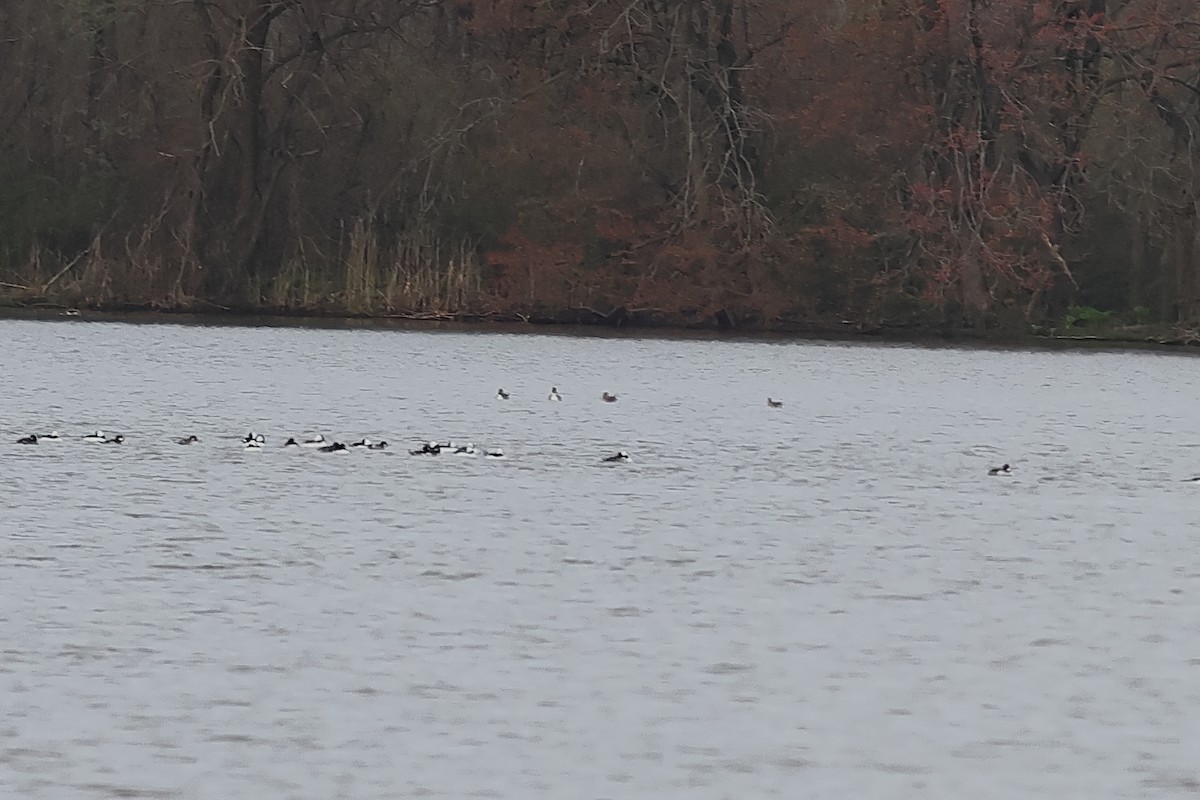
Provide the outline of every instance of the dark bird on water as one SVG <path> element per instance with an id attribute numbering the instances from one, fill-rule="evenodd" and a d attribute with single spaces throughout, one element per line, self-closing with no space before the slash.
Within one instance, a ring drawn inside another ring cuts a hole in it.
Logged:
<path id="1" fill-rule="evenodd" d="M 988 470 L 988 475 L 1006 475 L 1011 473 L 1010 464 L 1006 463 L 1001 466 L 992 468 Z"/>
<path id="2" fill-rule="evenodd" d="M 602 399 L 604 402 L 613 403 L 617 402 L 618 398 L 617 396 L 606 391 L 602 395 Z"/>

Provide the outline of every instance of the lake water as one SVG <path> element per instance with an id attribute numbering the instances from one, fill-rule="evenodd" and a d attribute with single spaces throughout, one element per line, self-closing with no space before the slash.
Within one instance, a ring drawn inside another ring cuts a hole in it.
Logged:
<path id="1" fill-rule="evenodd" d="M 1162 798 L 1200 795 L 1200 486 L 1179 481 L 1200 472 L 1200 370 L 1191 356 L 1142 352 L 1040 352 L 858 344 L 578 337 L 558 335 L 0 321 L 0 471 L 5 499 L 0 543 L 0 796 L 18 798 L 702 798 Z M 380 437 L 406 449 L 436 438 L 504 448 L 508 460 L 282 450 L 286 437 L 320 433 L 343 440 Z M 96 427 L 128 437 L 123 446 L 83 444 L 78 437 Z M 67 441 L 22 447 L 15 438 L 55 427 Z M 244 453 L 236 439 L 253 428 L 269 437 L 264 452 Z M 631 452 L 630 464 L 599 463 L 620 448 Z M 1011 477 L 986 476 L 1001 461 L 1014 464 Z M 180 448 L 172 438 L 195 433 L 201 444 Z M 552 384 L 565 400 L 545 401 Z"/>

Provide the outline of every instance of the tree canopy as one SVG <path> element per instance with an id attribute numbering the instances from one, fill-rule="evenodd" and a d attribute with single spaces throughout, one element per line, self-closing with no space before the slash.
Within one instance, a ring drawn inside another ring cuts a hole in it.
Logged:
<path id="1" fill-rule="evenodd" d="M 534 312 L 579 309 L 768 320 L 838 318 L 866 324 L 975 326 L 1040 323 L 1082 305 L 1183 324 L 1200 320 L 1200 193 L 1195 136 L 1200 124 L 1200 6 L 1187 0 L 229 0 L 8 0 L 0 10 L 0 215 L 0 280 L 14 297 L 188 308 L 201 304 L 374 313 Z"/>

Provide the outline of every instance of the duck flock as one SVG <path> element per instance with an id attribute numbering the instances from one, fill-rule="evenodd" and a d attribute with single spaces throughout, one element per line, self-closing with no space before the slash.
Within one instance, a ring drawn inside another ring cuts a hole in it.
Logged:
<path id="1" fill-rule="evenodd" d="M 375 441 L 365 438 L 349 443 L 327 440 L 321 433 L 311 437 L 300 439 L 291 436 L 281 446 L 286 449 L 310 449 L 325 453 L 348 453 L 356 450 L 383 451 L 392 449 L 387 441 Z M 457 444 L 452 441 L 443 442 L 429 441 L 418 448 L 408 450 L 409 454 L 415 456 L 434 456 L 445 454 L 460 456 L 482 456 L 489 459 L 506 459 L 503 449 L 497 448 L 477 449 L 473 443 Z M 78 437 L 80 441 L 91 444 L 122 445 L 125 441 L 125 436 L 120 434 L 110 436 L 100 429 Z M 18 445 L 39 445 L 45 443 L 57 443 L 67 440 L 57 430 L 44 434 L 30 434 L 15 440 Z M 266 437 L 262 434 L 252 431 L 240 438 L 241 449 L 252 452 L 265 450 L 268 445 Z M 616 463 L 629 462 L 631 458 L 628 452 L 621 450 L 616 453 L 602 458 L 603 463 Z M 174 439 L 176 445 L 187 446 L 201 442 L 199 437 L 194 434 Z M 562 402 L 562 397 L 557 388 L 552 387 L 546 399 L 553 402 Z M 600 398 L 606 403 L 615 403 L 618 396 L 605 391 Z M 500 387 L 495 399 L 507 401 L 512 395 Z M 770 407 L 777 407 L 774 401 L 769 401 Z"/>
<path id="2" fill-rule="evenodd" d="M 391 450 L 388 441 L 375 441 L 365 438 L 349 443 L 328 440 L 322 435 L 318 434 L 306 439 L 289 438 L 283 443 L 282 448 L 312 449 L 324 453 L 349 453 L 357 450 L 376 451 Z M 452 441 L 443 442 L 429 441 L 417 448 L 408 450 L 411 456 L 434 456 L 445 454 L 460 456 L 481 456 L 491 459 L 505 459 L 505 454 L 501 448 L 477 449 L 473 443 L 457 444 Z M 57 430 L 46 434 L 30 434 L 15 440 L 18 445 L 35 445 L 65 441 Z M 80 436 L 82 442 L 98 444 L 121 445 L 126 440 L 122 434 L 110 436 L 99 430 Z M 240 439 L 242 449 L 249 451 L 260 451 L 267 448 L 267 441 L 264 435 L 252 431 Z M 632 459 L 627 451 L 620 450 L 614 454 L 601 458 L 602 463 L 627 463 Z M 987 469 L 988 476 L 1008 476 L 1014 473 L 1009 463 Z M 173 440 L 179 445 L 191 445 L 201 441 L 195 434 Z M 562 402 L 562 395 L 554 385 L 547 396 L 549 402 Z M 783 409 L 784 402 L 768 396 L 767 407 L 771 409 Z M 502 401 L 511 400 L 511 394 L 502 387 L 497 390 L 496 399 Z M 607 403 L 617 403 L 617 395 L 604 391 L 600 399 Z M 1186 479 L 1187 482 L 1200 482 L 1200 476 Z"/>
<path id="3" fill-rule="evenodd" d="M 324 453 L 349 453 L 357 450 L 374 451 L 390 450 L 391 446 L 386 440 L 375 441 L 365 438 L 349 443 L 327 440 L 321 433 L 301 440 L 291 436 L 281 446 L 286 449 L 311 449 Z M 437 456 L 443 454 L 458 456 L 482 456 L 489 459 L 505 459 L 505 453 L 499 448 L 477 449 L 473 443 L 457 444 L 452 441 L 443 442 L 429 441 L 417 448 L 408 450 L 411 456 Z M 124 435 L 109 436 L 99 429 L 80 437 L 83 442 L 97 444 L 120 445 L 125 441 Z M 30 434 L 16 440 L 16 444 L 25 445 L 60 442 L 65 439 L 56 430 L 46 434 Z M 267 438 L 263 435 L 252 431 L 239 440 L 244 451 L 261 451 L 267 448 Z M 628 451 L 620 450 L 614 454 L 601 458 L 602 463 L 622 463 L 631 461 Z M 1011 466 L 1006 463 L 988 470 L 989 476 L 1005 476 L 1013 474 Z M 186 446 L 200 442 L 195 434 L 173 440 L 179 445 Z M 562 402 L 562 395 L 554 385 L 547 396 L 549 402 Z M 511 394 L 502 387 L 497 390 L 496 399 L 502 401 L 511 400 Z M 768 397 L 767 406 L 771 409 L 782 409 L 783 401 Z M 615 403 L 619 396 L 606 391 L 601 396 L 602 402 Z M 1200 476 L 1188 480 L 1200 482 Z"/>

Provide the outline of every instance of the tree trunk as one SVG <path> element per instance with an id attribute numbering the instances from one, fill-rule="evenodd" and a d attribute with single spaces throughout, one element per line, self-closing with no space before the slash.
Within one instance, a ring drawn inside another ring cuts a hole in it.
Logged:
<path id="1" fill-rule="evenodd" d="M 963 236 L 966 240 L 962 245 L 962 267 L 959 279 L 961 300 L 971 326 L 980 329 L 984 326 L 990 308 L 990 296 L 987 289 L 982 260 L 982 243 L 977 233 L 971 229 Z"/>

